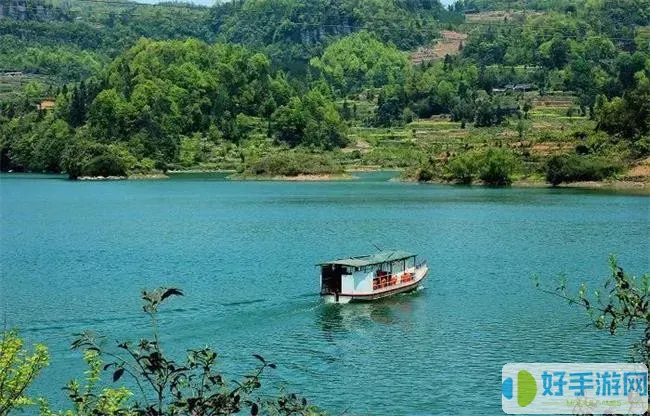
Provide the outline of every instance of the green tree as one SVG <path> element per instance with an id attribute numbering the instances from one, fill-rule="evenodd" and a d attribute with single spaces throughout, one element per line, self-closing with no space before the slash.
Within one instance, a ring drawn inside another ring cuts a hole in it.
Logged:
<path id="1" fill-rule="evenodd" d="M 55 120 L 42 123 L 43 130 L 38 131 L 39 137 L 37 137 L 30 166 L 33 170 L 47 172 L 61 172 L 61 161 L 62 155 L 66 146 L 72 138 L 70 128 L 66 122 L 60 119 Z"/>
<path id="2" fill-rule="evenodd" d="M 459 184 L 470 185 L 477 177 L 479 170 L 479 160 L 480 156 L 475 152 L 465 152 L 452 158 L 446 166 L 447 174 L 447 178 Z"/>
<path id="3" fill-rule="evenodd" d="M 501 148 L 490 148 L 481 156 L 479 171 L 479 177 L 487 184 L 493 186 L 506 186 L 512 184 L 512 176 L 516 168 L 516 159 L 511 151 Z"/>
<path id="4" fill-rule="evenodd" d="M 353 92 L 370 87 L 380 87 L 390 84 L 401 84 L 405 80 L 409 67 L 406 55 L 398 50 L 394 45 L 385 45 L 368 32 L 360 32 L 338 40 L 328 46 L 322 56 L 311 60 L 312 67 L 320 70 L 325 75 L 326 80 L 330 83 L 344 95 Z"/>
<path id="5" fill-rule="evenodd" d="M 600 103 L 599 113 L 597 119 L 599 128 L 611 134 L 618 135 L 628 139 L 636 139 L 650 132 L 650 80 L 644 73 L 639 73 L 636 78 L 636 84 L 635 88 L 626 92 L 622 98 L 616 97 L 611 100 Z"/>
<path id="6" fill-rule="evenodd" d="M 291 146 L 304 145 L 328 149 L 345 146 L 347 140 L 345 133 L 345 126 L 333 102 L 316 90 L 311 90 L 301 98 L 296 97 L 292 98 L 288 105 L 279 107 L 272 117 L 272 125 L 271 129 L 276 139 Z"/>
<path id="7" fill-rule="evenodd" d="M 24 347 L 24 343 L 18 336 L 17 331 L 8 331 L 3 333 L 0 339 L 0 416 L 7 416 L 10 412 L 21 409 L 35 402 L 26 395 L 26 391 L 39 374 L 49 364 L 49 356 L 47 348 L 41 344 L 34 345 L 34 352 L 27 351 Z"/>

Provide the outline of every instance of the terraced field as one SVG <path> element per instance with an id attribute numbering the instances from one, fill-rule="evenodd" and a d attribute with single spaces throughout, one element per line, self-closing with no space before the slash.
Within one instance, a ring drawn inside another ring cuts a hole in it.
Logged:
<path id="1" fill-rule="evenodd" d="M 50 77 L 42 75 L 32 74 L 8 75 L 0 73 L 0 102 L 12 101 L 28 84 L 35 82 L 45 85 L 52 84 L 54 83 Z M 42 97 L 34 97 L 37 98 L 44 98 Z"/>
<path id="2" fill-rule="evenodd" d="M 550 155 L 572 152 L 595 127 L 595 122 L 576 113 L 571 116 L 566 116 L 574 106 L 574 97 L 567 95 L 558 95 L 542 97 L 530 92 L 529 97 L 534 106 L 522 123 L 516 118 L 511 118 L 499 127 L 476 127 L 468 123 L 464 129 L 460 122 L 451 121 L 448 116 L 436 116 L 430 119 L 421 119 L 397 128 L 379 128 L 352 126 L 349 131 L 350 145 L 344 151 L 348 156 L 356 154 L 357 160 L 346 162 L 362 166 L 405 167 L 414 165 L 426 158 L 445 160 L 456 154 L 470 149 L 494 146 L 508 147 L 532 164 L 540 164 Z M 368 112 L 370 105 L 366 102 L 356 104 L 359 108 L 364 106 Z"/>

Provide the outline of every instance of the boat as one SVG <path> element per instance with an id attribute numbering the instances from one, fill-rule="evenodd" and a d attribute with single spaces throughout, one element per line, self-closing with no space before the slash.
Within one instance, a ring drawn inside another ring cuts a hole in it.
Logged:
<path id="1" fill-rule="evenodd" d="M 367 255 L 334 260 L 317 264 L 320 268 L 321 293 L 324 303 L 341 303 L 371 301 L 400 293 L 416 290 L 428 273 L 428 266 L 426 261 L 417 262 L 417 255 L 406 251 L 390 250 Z"/>

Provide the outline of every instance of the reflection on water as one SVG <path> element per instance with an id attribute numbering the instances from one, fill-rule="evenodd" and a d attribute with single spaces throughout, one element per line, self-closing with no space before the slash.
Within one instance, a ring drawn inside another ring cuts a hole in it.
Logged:
<path id="1" fill-rule="evenodd" d="M 421 287 L 412 292 L 399 294 L 370 302 L 351 303 L 343 305 L 322 303 L 316 310 L 317 325 L 321 328 L 325 337 L 331 340 L 336 333 L 345 332 L 352 332 L 363 328 L 370 323 L 385 325 L 399 324 L 404 327 L 408 327 L 415 311 L 413 303 L 423 296 L 423 288 Z"/>

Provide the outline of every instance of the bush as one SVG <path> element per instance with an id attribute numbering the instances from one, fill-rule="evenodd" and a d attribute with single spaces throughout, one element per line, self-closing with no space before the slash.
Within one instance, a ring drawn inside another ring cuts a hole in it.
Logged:
<path id="1" fill-rule="evenodd" d="M 267 155 L 259 159 L 255 160 L 246 167 L 244 172 L 255 176 L 281 176 L 316 175 L 342 173 L 343 167 L 324 154 L 311 154 L 299 152 L 286 152 Z"/>
<path id="2" fill-rule="evenodd" d="M 564 183 L 583 181 L 599 181 L 607 178 L 621 171 L 622 167 L 620 163 L 611 161 L 603 157 L 591 156 L 568 155 L 552 156 L 547 163 L 546 168 L 546 180 L 554 186 Z"/>
<path id="3" fill-rule="evenodd" d="M 511 177 L 514 172 L 517 163 L 514 155 L 509 150 L 498 148 L 490 148 L 483 156 L 480 161 L 479 176 L 487 185 L 496 186 L 506 186 L 512 183 Z"/>
<path id="4" fill-rule="evenodd" d="M 127 172 L 126 166 L 122 158 L 112 153 L 107 152 L 93 158 L 87 162 L 83 169 L 84 175 L 96 177 L 101 176 L 105 177 L 112 176 L 125 176 Z"/>
<path id="5" fill-rule="evenodd" d="M 430 158 L 426 163 L 424 163 L 413 172 L 411 172 L 411 177 L 415 176 L 416 180 L 420 182 L 428 182 L 441 177 L 441 167 L 434 159 Z"/>
<path id="6" fill-rule="evenodd" d="M 461 184 L 469 185 L 477 178 L 481 179 L 486 185 L 495 186 L 506 186 L 512 183 L 512 176 L 518 164 L 515 156 L 511 151 L 500 148 L 490 148 L 485 152 L 473 151 L 469 151 L 461 154 L 450 160 L 446 167 L 447 171 L 446 179 Z"/>
<path id="7" fill-rule="evenodd" d="M 24 347 L 24 343 L 15 331 L 5 331 L 0 336 L 0 415 L 5 416 L 14 411 L 18 411 L 34 402 L 28 397 L 26 391 L 38 375 L 49 364 L 49 356 L 47 348 L 43 345 L 34 345 L 34 352 L 30 352 Z"/>
<path id="8" fill-rule="evenodd" d="M 447 168 L 449 173 L 448 175 L 448 179 L 460 184 L 464 184 L 468 185 L 472 183 L 478 172 L 478 155 L 472 152 L 467 152 L 455 157 L 448 163 Z"/>

